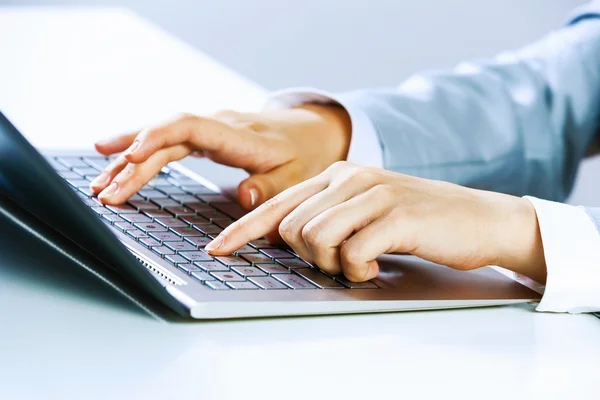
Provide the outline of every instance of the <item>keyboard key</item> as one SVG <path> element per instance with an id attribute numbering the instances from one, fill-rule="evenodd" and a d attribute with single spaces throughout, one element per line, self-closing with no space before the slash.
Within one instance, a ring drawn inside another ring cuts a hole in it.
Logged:
<path id="1" fill-rule="evenodd" d="M 180 203 L 191 203 L 198 202 L 198 200 L 193 196 L 189 194 L 171 194 L 170 197 Z M 202 204 L 204 203 L 199 203 Z"/>
<path id="2" fill-rule="evenodd" d="M 125 220 L 131 223 L 151 223 L 152 219 L 144 215 L 140 214 L 125 214 L 121 217 Z"/>
<path id="3" fill-rule="evenodd" d="M 186 223 L 176 218 L 155 218 L 155 221 L 166 227 L 186 227 L 187 225 Z"/>
<path id="4" fill-rule="evenodd" d="M 241 257 L 251 263 L 273 263 L 276 262 L 269 257 L 261 253 L 253 253 L 251 254 L 242 254 Z"/>
<path id="5" fill-rule="evenodd" d="M 194 263 L 194 265 L 205 271 L 209 272 L 214 271 L 229 271 L 228 267 L 218 262 L 214 261 L 205 261 L 203 262 L 198 262 Z"/>
<path id="6" fill-rule="evenodd" d="M 52 157 L 47 157 L 46 160 L 51 167 L 56 171 L 68 171 L 69 169 L 68 167 L 61 163 L 56 160 L 56 158 Z"/>
<path id="7" fill-rule="evenodd" d="M 90 184 L 91 183 L 87 180 L 79 178 L 80 179 L 66 179 L 66 182 L 70 184 L 72 186 L 76 188 L 89 188 Z"/>
<path id="8" fill-rule="evenodd" d="M 167 229 L 163 226 L 157 223 L 149 222 L 151 223 L 135 223 L 134 225 L 138 228 L 145 232 L 160 231 L 166 231 Z"/>
<path id="9" fill-rule="evenodd" d="M 207 219 L 212 221 L 213 220 L 223 219 L 230 220 L 231 218 L 227 215 L 226 215 L 219 211 L 214 210 L 212 211 L 200 211 L 199 214 L 200 215 Z"/>
<path id="10" fill-rule="evenodd" d="M 197 198 L 208 204 L 223 203 L 231 203 L 231 199 L 230 201 L 227 197 L 220 195 L 209 195 L 205 194 L 203 195 L 196 195 Z"/>
<path id="11" fill-rule="evenodd" d="M 134 239 L 139 240 L 141 240 L 142 238 L 146 238 L 150 237 L 145 233 L 140 230 L 137 230 L 133 231 L 126 231 L 127 235 Z"/>
<path id="12" fill-rule="evenodd" d="M 269 290 L 276 289 L 287 289 L 287 286 L 283 284 L 279 281 L 271 277 L 267 276 L 268 277 L 252 277 L 247 279 L 254 283 L 263 289 Z"/>
<path id="13" fill-rule="evenodd" d="M 266 276 L 267 274 L 263 271 L 260 269 L 256 267 L 247 266 L 245 267 L 232 267 L 231 270 L 236 272 L 242 276 L 244 277 L 257 276 Z"/>
<path id="14" fill-rule="evenodd" d="M 105 157 L 84 157 L 82 160 L 88 165 L 100 171 L 105 169 L 108 166 L 109 162 Z"/>
<path id="15" fill-rule="evenodd" d="M 183 203 L 184 206 L 189 208 L 193 210 L 195 212 L 210 211 L 214 210 L 211 206 L 205 203 L 202 203 L 195 199 L 196 202 L 189 202 Z"/>
<path id="16" fill-rule="evenodd" d="M 145 237 L 147 238 L 142 238 L 139 240 L 141 244 L 142 244 L 147 247 L 157 247 L 161 246 L 161 242 L 149 237 Z"/>
<path id="17" fill-rule="evenodd" d="M 207 235 L 216 235 L 220 234 L 223 230 L 223 229 L 213 224 L 193 224 L 192 227 L 203 233 Z"/>
<path id="18" fill-rule="evenodd" d="M 230 288 L 225 283 L 218 281 L 214 280 L 216 281 L 209 281 L 205 282 L 206 285 L 211 288 L 217 290 L 229 290 Z"/>
<path id="19" fill-rule="evenodd" d="M 239 257 L 235 256 L 217 256 L 219 257 L 215 257 L 215 259 L 227 266 L 249 266 L 250 264 L 249 262 Z"/>
<path id="20" fill-rule="evenodd" d="M 90 197 L 94 195 L 94 194 L 89 187 L 78 187 L 77 190 L 85 195 L 85 196 Z"/>
<path id="21" fill-rule="evenodd" d="M 106 208 L 104 207 L 90 207 L 90 209 L 99 215 L 108 214 L 112 214 L 112 212 Z"/>
<path id="22" fill-rule="evenodd" d="M 149 235 L 155 239 L 160 241 L 163 242 L 179 242 L 183 240 L 184 239 L 180 237 L 174 233 L 169 231 L 160 231 L 156 232 L 151 232 Z"/>
<path id="23" fill-rule="evenodd" d="M 194 272 L 202 272 L 199 267 L 192 265 L 194 264 L 186 263 L 181 263 L 176 266 L 181 270 L 188 274 L 192 274 Z"/>
<path id="24" fill-rule="evenodd" d="M 173 250 L 178 252 L 181 251 L 193 251 L 197 250 L 197 247 L 187 242 L 182 241 L 179 241 L 175 242 L 165 242 L 165 245 L 169 248 Z"/>
<path id="25" fill-rule="evenodd" d="M 200 281 L 204 281 L 202 282 L 209 281 L 213 281 L 216 279 L 209 274 L 205 272 L 197 271 L 195 271 L 191 273 L 191 276 Z"/>
<path id="26" fill-rule="evenodd" d="M 227 282 L 226 284 L 232 288 L 232 289 L 239 290 L 256 290 L 260 289 L 257 286 L 250 282 L 246 281 L 242 282 Z"/>
<path id="27" fill-rule="evenodd" d="M 85 167 L 75 167 L 71 170 L 80 176 L 84 177 L 88 177 L 95 178 L 98 174 L 99 176 L 99 171 L 94 168 L 87 166 Z"/>
<path id="28" fill-rule="evenodd" d="M 379 287 L 374 283 L 370 281 L 362 282 L 352 282 L 348 280 L 343 276 L 337 276 L 336 275 L 335 280 L 350 288 L 355 289 L 378 289 Z"/>
<path id="29" fill-rule="evenodd" d="M 129 200 L 128 203 L 130 205 L 136 209 L 139 210 L 158 210 L 159 206 L 149 201 L 145 200 Z"/>
<path id="30" fill-rule="evenodd" d="M 187 264 L 189 263 L 188 260 L 187 260 L 179 255 L 175 254 L 176 255 L 166 255 L 165 258 L 167 261 L 175 265 L 180 264 Z"/>
<path id="31" fill-rule="evenodd" d="M 128 205 L 108 205 L 107 208 L 116 213 L 121 214 L 131 214 L 136 213 L 137 215 L 137 210 L 132 207 Z"/>
<path id="32" fill-rule="evenodd" d="M 279 260 L 282 259 L 293 258 L 296 257 L 287 251 L 282 249 L 260 249 L 260 252 L 272 258 Z"/>
<path id="33" fill-rule="evenodd" d="M 165 246 L 161 246 L 159 247 L 152 247 L 152 250 L 159 255 L 163 257 L 167 255 L 171 255 L 175 253 L 170 249 Z"/>
<path id="34" fill-rule="evenodd" d="M 328 276 L 318 270 L 314 269 L 301 268 L 293 271 L 299 275 L 321 288 L 326 289 L 341 289 L 345 288 L 345 287 Z"/>
<path id="35" fill-rule="evenodd" d="M 214 204 L 214 208 L 215 208 L 232 217 L 238 219 L 244 216 L 248 212 L 242 208 L 236 203 L 231 202 L 229 203 L 220 203 Z"/>
<path id="36" fill-rule="evenodd" d="M 158 190 L 168 195 L 173 195 L 184 194 L 188 194 L 176 186 L 164 186 L 162 187 L 156 187 L 157 189 Z"/>
<path id="37" fill-rule="evenodd" d="M 186 207 L 180 206 L 171 206 L 164 209 L 177 217 L 182 216 L 191 216 L 196 215 L 194 211 Z"/>
<path id="38" fill-rule="evenodd" d="M 201 216 L 197 215 L 190 215 L 186 216 L 182 216 L 181 219 L 187 223 L 190 224 L 205 224 L 209 222 L 207 219 Z"/>
<path id="39" fill-rule="evenodd" d="M 258 254 L 258 251 L 250 246 L 249 245 L 245 245 L 243 246 L 234 253 L 243 254 Z"/>
<path id="40" fill-rule="evenodd" d="M 153 210 L 155 209 L 150 209 L 148 210 L 142 210 L 143 213 L 147 216 L 151 218 L 170 218 L 174 216 L 166 211 L 159 209 Z"/>
<path id="41" fill-rule="evenodd" d="M 191 227 L 187 226 L 185 227 L 178 227 L 170 228 L 170 232 L 171 231 L 180 236 L 182 236 L 186 238 L 191 237 L 205 237 L 205 234 Z"/>
<path id="42" fill-rule="evenodd" d="M 180 254 L 187 259 L 193 262 L 210 261 L 214 260 L 211 256 L 206 253 L 202 251 L 190 251 L 188 252 L 181 252 Z"/>
<path id="43" fill-rule="evenodd" d="M 117 215 L 115 214 L 110 213 L 108 214 L 103 214 L 102 217 L 105 220 L 112 223 L 119 222 L 123 222 L 123 219 Z"/>
<path id="44" fill-rule="evenodd" d="M 258 249 L 267 248 L 273 248 L 276 246 L 272 244 L 265 239 L 258 239 L 250 242 L 249 241 L 249 245 Z"/>
<path id="45" fill-rule="evenodd" d="M 181 189 L 188 193 L 201 195 L 202 194 L 214 194 L 215 192 L 208 188 L 202 185 L 198 184 L 186 184 L 188 185 L 183 185 L 182 184 Z"/>
<path id="46" fill-rule="evenodd" d="M 59 174 L 63 179 L 69 180 L 74 180 L 81 179 L 81 176 L 78 174 L 74 172 L 70 171 L 60 171 Z"/>
<path id="47" fill-rule="evenodd" d="M 268 274 L 282 274 L 290 273 L 290 271 L 286 268 L 280 265 L 274 264 L 255 264 L 255 266 L 260 268 L 262 270 Z"/>
<path id="48" fill-rule="evenodd" d="M 158 199 L 153 199 L 152 202 L 156 204 L 162 208 L 166 207 L 170 207 L 179 206 L 180 204 L 176 201 L 172 199 L 168 198 L 156 198 Z"/>
<path id="49" fill-rule="evenodd" d="M 245 279 L 241 276 L 236 273 L 231 271 L 226 271 L 228 272 L 211 272 L 210 274 L 219 280 L 225 282 L 238 281 L 244 281 Z"/>
<path id="50" fill-rule="evenodd" d="M 208 237 L 204 236 L 199 236 L 201 237 L 185 237 L 185 240 L 195 246 L 199 248 L 203 248 L 209 243 L 213 240 L 212 239 Z"/>
<path id="51" fill-rule="evenodd" d="M 157 190 L 152 189 L 154 190 L 141 190 L 137 193 L 141 196 L 146 199 L 153 199 L 166 198 L 169 196 Z"/>
<path id="52" fill-rule="evenodd" d="M 299 276 L 292 274 L 283 274 L 279 275 L 271 275 L 292 289 L 315 289 L 316 287 L 312 284 L 306 280 Z"/>
<path id="53" fill-rule="evenodd" d="M 214 220 L 214 224 L 224 229 L 226 228 L 234 222 L 235 222 L 234 220 L 230 219 L 217 219 L 219 220 Z"/>
<path id="54" fill-rule="evenodd" d="M 124 222 L 118 222 L 114 223 L 114 226 L 120 230 L 123 231 L 133 230 L 137 230 L 138 229 L 131 224 L 127 222 L 123 221 Z"/>
<path id="55" fill-rule="evenodd" d="M 298 258 L 294 258 L 292 259 L 277 259 L 276 262 L 290 269 L 303 268 L 310 268 L 311 266 L 302 260 Z"/>
<path id="56" fill-rule="evenodd" d="M 80 167 L 88 167 L 88 164 L 84 162 L 82 158 L 80 157 L 60 157 L 55 159 L 62 164 L 69 168 Z"/>

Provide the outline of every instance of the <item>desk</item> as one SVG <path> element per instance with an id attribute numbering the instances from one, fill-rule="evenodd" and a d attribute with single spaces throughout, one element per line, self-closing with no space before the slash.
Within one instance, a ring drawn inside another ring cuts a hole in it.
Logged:
<path id="1" fill-rule="evenodd" d="M 136 399 L 355 398 L 359 399 L 476 398 L 599 398 L 597 381 L 600 371 L 600 320 L 587 315 L 553 315 L 534 312 L 531 305 L 477 309 L 366 315 L 163 324 L 151 319 L 77 270 L 71 263 L 2 221 L 0 236 L 0 399 Z M 141 126 L 180 111 L 210 112 L 220 108 L 259 109 L 265 97 L 264 90 L 133 14 L 122 9 L 0 9 L 0 107 L 34 144 L 43 147 L 87 147 L 97 138 Z M 193 165 L 218 184 L 233 186 L 244 174 L 200 160 Z"/>

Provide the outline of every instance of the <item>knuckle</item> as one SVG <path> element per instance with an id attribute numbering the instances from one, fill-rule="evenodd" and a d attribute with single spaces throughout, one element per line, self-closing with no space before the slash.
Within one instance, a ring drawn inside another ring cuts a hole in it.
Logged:
<path id="1" fill-rule="evenodd" d="M 267 212 L 272 212 L 276 210 L 279 206 L 281 202 L 281 200 L 279 196 L 274 196 L 265 201 L 261 207 Z"/>
<path id="2" fill-rule="evenodd" d="M 288 220 L 284 220 L 279 226 L 278 231 L 283 240 L 287 242 L 288 244 L 294 241 L 295 237 L 296 237 L 295 230 L 292 223 Z"/>
<path id="3" fill-rule="evenodd" d="M 352 165 L 352 164 L 346 161 L 336 161 L 328 167 L 326 171 L 336 174 Z"/>
<path id="4" fill-rule="evenodd" d="M 235 119 L 238 117 L 239 113 L 233 110 L 225 109 L 224 110 L 220 110 L 216 112 L 213 114 L 214 118 L 218 119 L 227 120 Z"/>
<path id="5" fill-rule="evenodd" d="M 309 244 L 313 247 L 317 248 L 324 243 L 322 239 L 322 235 L 323 231 L 318 223 L 310 222 L 304 226 L 301 233 L 302 237 L 305 242 Z"/>
<path id="6" fill-rule="evenodd" d="M 340 248 L 340 258 L 343 264 L 350 267 L 355 267 L 360 265 L 364 261 L 361 253 L 360 248 L 346 241 Z"/>
<path id="7" fill-rule="evenodd" d="M 175 117 L 175 121 L 189 121 L 196 120 L 198 117 L 195 115 L 191 113 L 185 112 L 181 112 Z"/>
<path id="8" fill-rule="evenodd" d="M 370 190 L 371 194 L 376 198 L 378 199 L 383 198 L 387 198 L 394 195 L 394 189 L 392 185 L 386 184 L 378 184 L 371 188 Z"/>

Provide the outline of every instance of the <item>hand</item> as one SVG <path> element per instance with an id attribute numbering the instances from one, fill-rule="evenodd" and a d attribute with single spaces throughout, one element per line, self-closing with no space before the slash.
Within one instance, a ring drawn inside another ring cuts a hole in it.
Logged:
<path id="1" fill-rule="evenodd" d="M 246 170 L 251 176 L 238 186 L 238 201 L 245 209 L 252 209 L 285 189 L 316 175 L 333 163 L 346 158 L 350 140 L 350 119 L 343 108 L 332 106 L 307 105 L 299 108 L 251 114 L 228 111 L 221 112 L 209 118 L 186 114 L 164 124 L 95 144 L 97 150 L 106 156 L 125 151 L 100 174 L 91 184 L 91 189 L 104 204 L 119 204 L 124 202 L 155 176 L 167 163 L 181 159 L 193 153 L 200 154 L 216 162 Z"/>
<path id="2" fill-rule="evenodd" d="M 377 277 L 379 269 L 376 257 L 388 253 L 409 253 L 430 261 L 461 270 L 468 270 L 487 265 L 499 265 L 539 281 L 545 281 L 545 263 L 535 209 L 527 200 L 502 194 L 471 189 L 443 182 L 416 178 L 379 169 L 360 167 L 340 161 L 317 176 L 286 190 L 225 229 L 206 249 L 214 255 L 230 254 L 246 243 L 277 229 L 284 240 L 303 258 L 331 274 L 343 273 L 350 281 L 362 281 Z"/>

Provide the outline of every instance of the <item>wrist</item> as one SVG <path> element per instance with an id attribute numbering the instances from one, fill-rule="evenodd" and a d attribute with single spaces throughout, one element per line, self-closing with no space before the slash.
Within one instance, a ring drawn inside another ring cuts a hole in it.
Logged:
<path id="1" fill-rule="evenodd" d="M 342 161 L 347 159 L 352 133 L 352 126 L 350 117 L 347 111 L 343 107 L 336 105 L 306 104 L 298 108 L 311 112 L 318 116 L 322 124 L 322 128 L 318 130 L 322 131 L 321 144 L 329 147 L 331 156 L 330 164 L 338 161 Z"/>
<path id="2" fill-rule="evenodd" d="M 499 230 L 496 235 L 496 251 L 494 264 L 526 276 L 540 283 L 545 283 L 546 277 L 546 267 L 542 240 L 535 209 L 532 203 L 525 199 L 506 195 L 498 195 L 503 197 L 501 211 L 497 216 L 501 219 L 498 224 Z"/>

